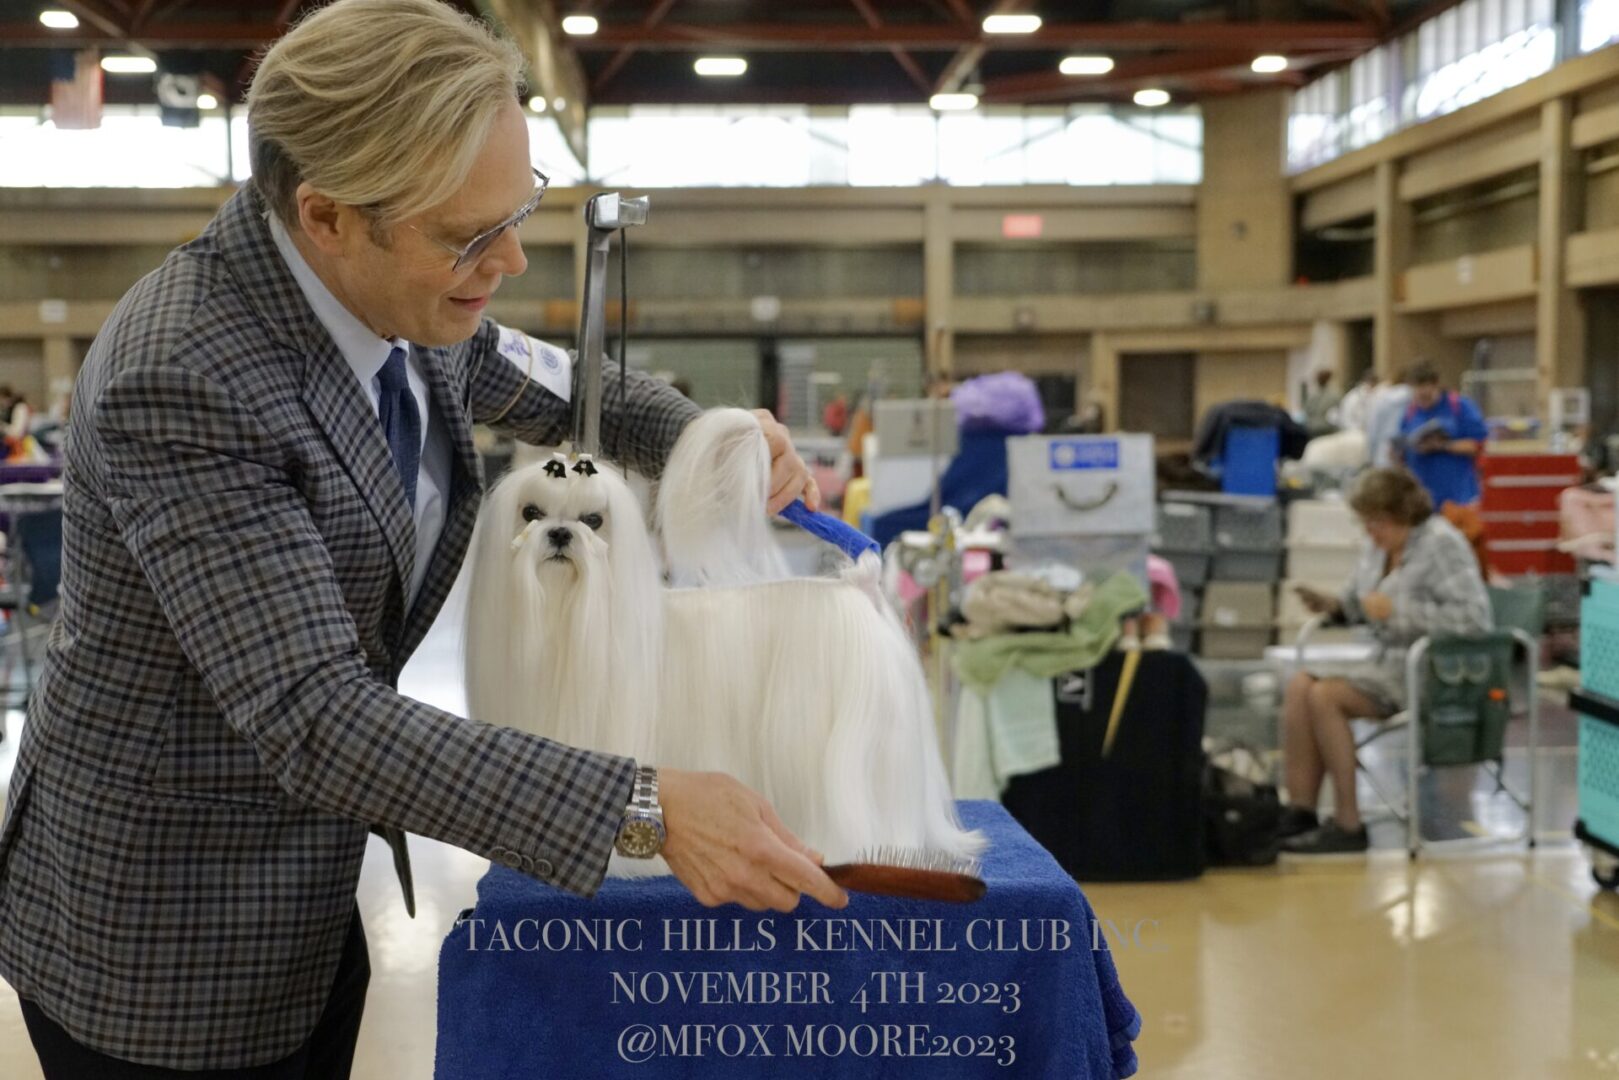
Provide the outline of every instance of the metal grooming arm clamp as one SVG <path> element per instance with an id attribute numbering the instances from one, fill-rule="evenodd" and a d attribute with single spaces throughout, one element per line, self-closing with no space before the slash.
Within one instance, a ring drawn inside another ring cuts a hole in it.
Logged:
<path id="1" fill-rule="evenodd" d="M 625 198 L 616 192 L 592 196 L 585 204 L 584 213 L 587 229 L 587 263 L 573 380 L 573 453 L 595 456 L 599 453 L 603 383 L 607 265 L 611 239 L 614 233 L 631 226 L 645 224 L 650 203 L 647 197 Z"/>

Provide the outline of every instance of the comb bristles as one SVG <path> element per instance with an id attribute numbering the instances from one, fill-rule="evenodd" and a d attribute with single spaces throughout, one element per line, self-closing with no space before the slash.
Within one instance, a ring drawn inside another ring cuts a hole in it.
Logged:
<path id="1" fill-rule="evenodd" d="M 945 852 L 890 846 L 861 849 L 852 861 L 899 868 L 961 874 L 974 877 L 981 876 L 981 863 L 975 859 L 962 859 Z"/>

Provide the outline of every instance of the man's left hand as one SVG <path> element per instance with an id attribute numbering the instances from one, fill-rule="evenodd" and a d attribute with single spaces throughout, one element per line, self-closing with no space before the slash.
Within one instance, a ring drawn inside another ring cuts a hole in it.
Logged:
<path id="1" fill-rule="evenodd" d="M 754 413 L 766 438 L 771 457 L 770 494 L 767 507 L 770 514 L 775 515 L 796 499 L 802 499 L 809 509 L 818 511 L 820 507 L 820 492 L 806 465 L 794 447 L 787 429 L 768 410 L 758 409 Z"/>

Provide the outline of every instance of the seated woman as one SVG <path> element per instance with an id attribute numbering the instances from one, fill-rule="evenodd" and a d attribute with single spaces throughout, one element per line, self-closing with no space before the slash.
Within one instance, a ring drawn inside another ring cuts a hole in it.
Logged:
<path id="1" fill-rule="evenodd" d="M 1482 633 L 1493 626 L 1488 593 L 1471 546 L 1455 527 L 1434 513 L 1430 497 L 1413 476 L 1401 469 L 1373 469 L 1361 475 L 1349 499 L 1369 538 L 1352 579 L 1338 598 L 1300 587 L 1299 595 L 1309 609 L 1338 621 L 1369 626 L 1378 644 L 1377 654 L 1364 672 L 1346 677 L 1321 677 L 1301 671 L 1287 684 L 1283 706 L 1285 776 L 1290 804 L 1282 816 L 1282 850 L 1299 855 L 1362 852 L 1369 846 L 1356 799 L 1356 755 L 1349 722 L 1355 718 L 1386 719 L 1406 707 L 1405 656 L 1407 648 L 1424 635 Z M 1324 774 L 1332 776 L 1335 805 L 1333 817 L 1319 823 L 1315 811 Z"/>

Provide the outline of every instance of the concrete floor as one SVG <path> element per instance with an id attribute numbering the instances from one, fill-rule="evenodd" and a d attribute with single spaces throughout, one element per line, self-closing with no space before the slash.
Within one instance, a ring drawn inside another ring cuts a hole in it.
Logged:
<path id="1" fill-rule="evenodd" d="M 1143 1015 L 1140 1076 L 1257 1080 L 1486 1077 L 1505 1080 L 1619 1075 L 1619 896 L 1597 893 L 1583 855 L 1565 838 L 1573 813 L 1573 728 L 1566 715 L 1551 715 L 1539 764 L 1544 785 L 1543 846 L 1529 854 L 1520 844 L 1406 860 L 1399 826 L 1386 820 L 1373 826 L 1375 850 L 1368 858 L 1285 864 L 1254 871 L 1212 871 L 1196 882 L 1164 885 L 1096 885 L 1086 890 L 1100 918 L 1135 930 L 1126 949 L 1113 942 L 1126 989 Z M 437 950 L 456 913 L 471 905 L 486 862 L 454 848 L 412 837 L 419 909 L 416 920 L 405 917 L 386 848 L 373 839 L 360 882 L 359 900 L 369 939 L 373 974 L 355 1074 L 361 1080 L 424 1080 L 432 1075 Z M 1425 779 L 1423 798 L 1432 836 L 1505 835 L 1522 824 L 1518 811 L 1469 770 L 1447 770 Z M 445 708 L 460 709 L 456 600 L 405 674 L 404 691 Z M 0 982 L 0 1078 L 34 1080 L 40 1077 L 11 989 Z M 20 724 L 16 714 L 0 752 L 0 783 L 9 776 Z M 1398 790 L 1397 764 L 1386 757 L 1372 763 L 1388 787 Z M 1526 763 L 1520 750 L 1509 754 L 1508 778 L 1522 781 Z"/>

